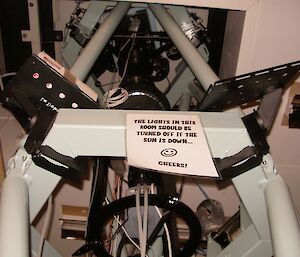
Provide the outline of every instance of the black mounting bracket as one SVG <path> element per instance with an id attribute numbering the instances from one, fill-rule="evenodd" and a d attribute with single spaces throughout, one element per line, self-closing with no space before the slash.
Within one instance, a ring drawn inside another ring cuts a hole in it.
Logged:
<path id="1" fill-rule="evenodd" d="M 63 41 L 63 31 L 55 30 L 47 30 L 44 32 L 43 39 L 44 41 L 53 42 L 59 42 Z"/>
<path id="2" fill-rule="evenodd" d="M 200 104 L 199 111 L 222 111 L 233 107 L 238 106 L 259 100 L 265 95 L 279 88 L 283 88 L 291 82 L 299 72 L 300 68 L 300 61 L 290 63 L 266 69 L 223 80 L 218 81 L 211 85 L 201 103 Z"/>
<path id="3" fill-rule="evenodd" d="M 215 158 L 214 160 L 218 171 L 221 176 L 223 180 L 231 179 L 247 171 L 260 165 L 264 156 L 269 152 L 269 146 L 266 139 L 266 130 L 259 123 L 259 116 L 257 112 L 254 112 L 250 114 L 242 118 L 242 119 L 250 137 L 253 144 L 253 146 L 249 146 L 244 148 L 238 153 L 232 156 L 226 157 L 222 159 Z"/>

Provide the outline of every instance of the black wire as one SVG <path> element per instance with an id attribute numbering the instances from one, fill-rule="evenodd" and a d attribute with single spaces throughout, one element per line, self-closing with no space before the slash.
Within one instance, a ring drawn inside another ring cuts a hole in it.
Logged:
<path id="1" fill-rule="evenodd" d="M 164 225 L 165 224 L 166 224 L 168 219 L 170 218 L 171 212 L 172 211 L 167 210 L 166 212 L 162 214 L 162 216 L 159 221 L 156 225 L 151 234 L 147 240 L 147 251 L 149 248 L 154 242 L 157 237 L 158 234 L 162 229 Z"/>
<path id="2" fill-rule="evenodd" d="M 126 182 L 124 183 L 128 184 L 128 181 L 125 179 L 121 177 L 121 181 Z"/>
<path id="3" fill-rule="evenodd" d="M 123 226 L 124 229 L 124 226 L 128 220 L 128 210 L 126 210 L 126 219 L 120 224 L 119 224 L 117 229 L 113 234 L 108 241 L 109 241 L 113 240 L 120 231 Z"/>
<path id="4" fill-rule="evenodd" d="M 179 189 L 177 193 L 177 195 L 179 198 L 180 199 L 182 195 L 184 183 L 185 181 L 185 177 L 182 177 L 181 184 Z"/>
<path id="5" fill-rule="evenodd" d="M 171 88 L 171 84 L 169 79 L 167 75 L 166 78 L 166 79 L 168 83 L 168 86 L 167 89 L 162 93 L 166 94 Z"/>
<path id="6" fill-rule="evenodd" d="M 117 252 L 116 256 L 119 257 L 121 256 L 121 253 L 125 243 L 126 239 L 126 238 L 125 234 L 123 234 L 120 242 L 118 246 Z"/>

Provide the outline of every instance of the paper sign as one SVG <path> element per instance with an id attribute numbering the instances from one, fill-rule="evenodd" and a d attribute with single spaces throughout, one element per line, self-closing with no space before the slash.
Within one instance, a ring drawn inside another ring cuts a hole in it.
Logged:
<path id="1" fill-rule="evenodd" d="M 168 114 L 127 114 L 126 120 L 127 124 L 126 141 L 128 164 L 136 167 L 185 175 L 189 175 L 215 177 L 219 176 L 212 159 L 201 122 L 198 115 Z"/>

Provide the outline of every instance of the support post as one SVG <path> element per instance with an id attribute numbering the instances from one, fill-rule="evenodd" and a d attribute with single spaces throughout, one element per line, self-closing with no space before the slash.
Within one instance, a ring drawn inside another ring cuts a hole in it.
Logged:
<path id="1" fill-rule="evenodd" d="M 84 49 L 70 70 L 70 72 L 81 80 L 84 81 L 91 69 L 94 64 L 114 32 L 117 27 L 131 6 L 131 2 L 119 2 L 114 8 L 110 15 L 105 20 Z"/>
<path id="2" fill-rule="evenodd" d="M 0 256 L 13 257 L 30 257 L 30 242 L 29 238 L 30 234 L 29 215 L 28 190 L 28 186 L 26 181 L 20 176 L 12 173 L 9 173 L 4 181 L 2 185 L 1 195 L 0 218 Z"/>
<path id="3" fill-rule="evenodd" d="M 280 176 L 276 175 L 267 182 L 264 192 L 265 194 L 267 210 L 269 219 L 270 229 L 273 246 L 274 256 L 279 257 L 283 257 L 287 256 L 291 257 L 295 257 L 299 256 L 300 250 L 300 231 L 299 224 L 292 201 L 290 195 L 288 188 Z"/>
<path id="4" fill-rule="evenodd" d="M 205 90 L 206 92 L 210 86 L 220 79 L 217 76 L 214 72 L 201 56 L 197 50 L 188 39 L 184 34 L 181 29 L 174 20 L 163 6 L 159 4 L 149 4 L 149 7 L 155 16 L 169 36 L 179 51 L 189 67 L 194 74 L 197 79 Z"/>

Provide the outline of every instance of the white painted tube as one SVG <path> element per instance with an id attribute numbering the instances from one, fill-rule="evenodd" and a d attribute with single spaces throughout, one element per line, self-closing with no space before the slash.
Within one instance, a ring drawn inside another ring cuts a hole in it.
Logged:
<path id="1" fill-rule="evenodd" d="M 173 42 L 176 47 L 179 51 L 193 73 L 204 89 L 207 91 L 210 85 L 214 84 L 219 79 L 215 73 L 201 56 L 197 50 L 188 39 L 180 28 L 168 12 L 162 5 L 158 4 L 149 4 L 150 9 L 159 22 L 167 33 Z"/>
<path id="2" fill-rule="evenodd" d="M 266 203 L 269 219 L 271 236 L 273 245 L 274 255 L 276 257 L 300 257 L 300 233 L 299 224 L 292 201 L 290 195 L 288 188 L 280 176 L 279 175 L 269 180 L 264 192 L 265 193 Z"/>
<path id="3" fill-rule="evenodd" d="M 13 174 L 9 174 L 4 181 L 2 185 L 1 193 L 0 212 L 0 256 L 11 257 L 30 257 L 30 242 L 29 238 L 30 234 L 29 215 L 28 190 L 28 186 L 25 180 L 22 178 Z"/>
<path id="4" fill-rule="evenodd" d="M 85 79 L 104 48 L 117 27 L 129 9 L 132 3 L 126 2 L 118 2 L 110 14 L 101 25 L 97 31 L 84 49 L 70 70 L 70 72 L 81 80 L 85 80 Z"/>

